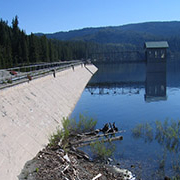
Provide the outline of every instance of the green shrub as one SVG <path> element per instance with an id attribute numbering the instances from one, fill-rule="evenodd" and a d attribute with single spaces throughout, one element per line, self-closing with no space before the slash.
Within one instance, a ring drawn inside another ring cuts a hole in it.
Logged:
<path id="1" fill-rule="evenodd" d="M 138 138 L 142 136 L 143 130 L 143 124 L 139 124 L 134 128 L 132 129 L 132 133 L 134 137 Z"/>
<path id="2" fill-rule="evenodd" d="M 180 120 L 176 121 L 174 120 L 170 120 L 172 121 L 165 120 L 164 123 L 159 122 L 161 121 L 156 121 L 156 134 L 155 138 L 158 142 L 158 143 L 166 145 L 166 148 L 170 151 L 178 151 L 178 149 L 180 141 Z"/>
<path id="3" fill-rule="evenodd" d="M 168 150 L 171 151 L 175 151 L 177 152 L 179 147 L 180 141 L 180 120 L 177 121 L 173 120 L 169 121 L 167 118 L 164 122 L 159 121 L 155 121 L 155 128 L 154 133 L 152 126 L 151 126 L 147 123 L 142 124 L 138 124 L 135 128 L 132 129 L 132 133 L 133 137 L 138 138 L 142 138 L 146 141 L 152 141 L 153 139 L 154 138 L 159 144 L 164 145 L 165 145 Z"/>
<path id="4" fill-rule="evenodd" d="M 8 79 L 7 82 L 8 83 L 12 84 L 12 80 L 10 79 Z"/>
<path id="5" fill-rule="evenodd" d="M 76 134 L 77 133 L 82 133 L 92 131 L 94 130 L 97 123 L 97 121 L 92 118 L 85 116 L 81 114 L 79 115 L 79 119 L 77 122 L 75 119 L 71 119 L 69 125 L 69 127 L 72 133 Z"/>
<path id="6" fill-rule="evenodd" d="M 142 124 L 138 124 L 136 127 L 132 129 L 132 133 L 135 138 L 138 138 L 142 137 L 146 140 L 144 141 L 150 141 L 150 143 L 153 139 L 153 128 L 148 124 L 150 123 L 146 123 Z"/>
<path id="7" fill-rule="evenodd" d="M 37 174 L 39 172 L 39 168 L 36 168 L 35 171 Z"/>
<path id="8" fill-rule="evenodd" d="M 54 132 L 51 136 L 50 134 L 49 140 L 49 144 L 50 146 L 54 146 L 58 144 L 59 142 L 63 137 L 63 131 L 61 129 L 57 128 L 55 134 Z"/>
<path id="9" fill-rule="evenodd" d="M 81 133 L 89 131 L 94 130 L 94 129 L 96 125 L 97 121 L 95 121 L 91 118 L 85 117 L 85 116 L 80 114 L 80 117 L 78 122 L 75 121 L 75 119 L 63 118 L 62 123 L 63 128 L 57 128 L 55 133 L 52 134 L 49 138 L 49 144 L 50 146 L 54 146 L 58 144 L 61 141 L 63 148 L 66 148 L 69 142 L 69 139 L 71 135 L 74 135 L 78 133 Z"/>
<path id="10" fill-rule="evenodd" d="M 2 84 L 6 84 L 8 83 L 4 80 L 3 79 Z"/>
<path id="11" fill-rule="evenodd" d="M 90 146 L 92 152 L 96 159 L 105 160 L 109 157 L 111 157 L 113 154 L 115 150 L 115 146 L 114 144 L 110 142 L 106 142 L 106 144 L 102 139 L 101 141 L 99 140 L 96 141 L 91 143 Z"/>

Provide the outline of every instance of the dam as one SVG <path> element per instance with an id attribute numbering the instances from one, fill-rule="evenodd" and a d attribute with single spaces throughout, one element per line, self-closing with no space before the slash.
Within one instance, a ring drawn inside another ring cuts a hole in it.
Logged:
<path id="1" fill-rule="evenodd" d="M 44 147 L 48 144 L 48 139 L 53 132 L 55 132 L 56 128 L 61 126 L 61 121 L 63 117 L 67 117 L 71 114 L 85 87 L 88 82 L 97 69 L 94 65 L 89 65 L 83 66 L 79 65 L 56 73 L 55 77 L 51 74 L 33 80 L 28 82 L 21 83 L 17 85 L 6 88 L 0 90 L 0 162 L 0 180 L 16 180 L 26 162 L 31 159 Z"/>

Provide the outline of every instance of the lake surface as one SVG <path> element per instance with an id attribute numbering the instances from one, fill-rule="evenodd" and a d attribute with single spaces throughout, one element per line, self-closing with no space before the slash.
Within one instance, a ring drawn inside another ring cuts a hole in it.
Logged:
<path id="1" fill-rule="evenodd" d="M 115 162 L 119 162 L 121 168 L 126 168 L 133 172 L 138 179 L 149 180 L 155 179 L 160 180 L 167 176 L 171 177 L 180 175 L 180 144 L 179 140 L 180 134 L 180 121 L 179 123 L 180 115 L 180 61 L 167 61 L 167 63 L 155 63 L 147 64 L 141 63 L 117 64 L 99 64 L 97 73 L 92 78 L 88 84 L 74 110 L 71 117 L 78 118 L 79 114 L 81 113 L 94 118 L 97 119 L 97 128 L 102 128 L 104 124 L 114 121 L 120 130 L 125 130 L 127 131 L 122 133 L 123 137 L 123 141 L 113 142 L 116 146 L 116 149 L 114 155 Z M 173 123 L 179 125 L 175 135 L 173 137 L 178 136 L 175 143 L 167 141 L 163 135 L 157 135 L 157 127 L 154 122 L 158 120 L 162 125 L 166 123 L 174 129 Z M 135 136 L 132 130 L 140 124 L 148 125 L 151 131 L 150 135 L 143 130 L 139 136 Z"/>

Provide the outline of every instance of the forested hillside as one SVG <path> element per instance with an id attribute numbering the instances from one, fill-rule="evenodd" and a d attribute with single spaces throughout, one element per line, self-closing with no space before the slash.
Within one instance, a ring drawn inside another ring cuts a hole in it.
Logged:
<path id="1" fill-rule="evenodd" d="M 51 62 L 69 60 L 78 60 L 88 58 L 92 53 L 97 52 L 109 52 L 123 50 L 128 48 L 135 49 L 135 46 L 130 45 L 126 44 L 123 45 L 119 44 L 113 45 L 115 44 L 101 44 L 92 42 L 88 42 L 80 40 L 74 41 L 67 41 L 47 39 L 45 35 L 39 37 L 31 33 L 31 35 L 27 35 L 24 31 L 19 29 L 18 24 L 18 17 L 16 16 L 12 21 L 12 27 L 8 26 L 9 24 L 1 19 L 0 22 L 0 69 L 5 68 L 24 65 L 25 64 L 29 64 L 43 62 Z"/>
<path id="2" fill-rule="evenodd" d="M 29 35 L 26 35 L 24 31 L 19 29 L 18 24 L 18 20 L 17 16 L 13 19 L 12 23 L 12 27 L 9 27 L 6 22 L 1 19 L 0 22 L 0 67 L 3 68 L 11 67 L 24 64 L 28 64 L 40 62 L 51 62 L 61 60 L 66 60 L 77 59 L 81 58 L 85 56 L 85 43 L 81 42 L 74 42 L 74 43 L 58 41 L 53 40 L 49 40 L 44 36 L 38 37 L 33 34 Z"/>
<path id="3" fill-rule="evenodd" d="M 88 42 L 94 42 L 104 44 L 110 43 L 117 44 L 132 44 L 130 45 L 135 46 L 139 49 L 143 49 L 144 42 L 149 41 L 158 41 L 165 40 L 169 42 L 170 48 L 169 48 L 171 52 L 180 52 L 180 22 L 176 21 L 172 21 L 174 22 L 148 22 L 144 23 L 132 24 L 120 26 L 111 27 L 91 28 L 85 28 L 83 29 L 66 32 L 59 32 L 51 34 L 45 34 L 47 38 L 62 40 L 80 40 Z M 40 36 L 43 34 L 38 34 L 36 35 Z"/>
<path id="4" fill-rule="evenodd" d="M 90 58 L 97 58 L 91 54 L 96 53 L 101 53 L 116 52 L 130 50 L 136 50 L 141 51 L 141 54 L 143 54 L 144 42 L 149 41 L 160 41 L 164 40 L 168 41 L 169 45 L 169 49 L 168 53 L 173 53 L 180 54 L 180 22 L 161 22 L 143 23 L 126 25 L 122 26 L 112 27 L 90 28 L 85 28 L 80 30 L 76 30 L 67 32 L 60 32 L 52 34 L 34 34 L 26 35 L 26 33 L 18 27 L 18 17 L 16 16 L 12 21 L 12 26 L 8 26 L 8 24 L 6 21 L 0 20 L 0 68 L 5 68 L 24 65 L 25 64 L 30 64 L 42 62 L 51 62 L 68 60 L 72 60 Z M 107 60 L 111 58 L 111 54 L 105 59 Z M 102 54 L 101 61 L 105 58 Z M 116 59 L 118 61 L 118 53 Z M 137 57 L 133 55 L 134 59 Z"/>

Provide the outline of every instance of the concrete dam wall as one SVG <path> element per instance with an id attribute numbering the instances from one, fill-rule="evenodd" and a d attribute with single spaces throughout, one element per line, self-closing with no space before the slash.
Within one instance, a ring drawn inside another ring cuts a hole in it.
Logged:
<path id="1" fill-rule="evenodd" d="M 0 180 L 16 180 L 26 162 L 34 157 L 42 148 L 46 146 L 48 142 L 48 138 L 56 129 L 59 125 L 61 127 L 61 119 L 70 115 L 74 108 L 91 76 L 98 70 L 94 65 L 88 65 L 85 67 L 77 66 L 73 69 L 68 69 L 60 72 L 56 72 L 56 77 L 54 78 L 52 74 L 24 83 L 0 90 Z"/>

